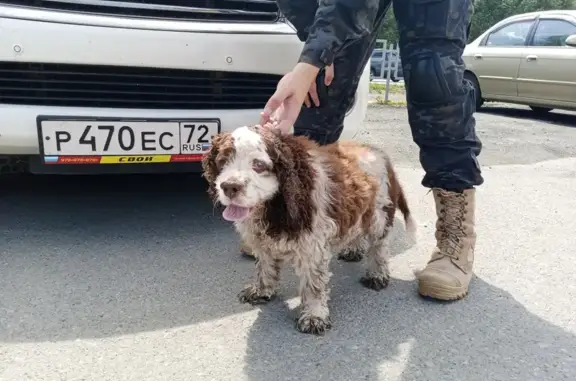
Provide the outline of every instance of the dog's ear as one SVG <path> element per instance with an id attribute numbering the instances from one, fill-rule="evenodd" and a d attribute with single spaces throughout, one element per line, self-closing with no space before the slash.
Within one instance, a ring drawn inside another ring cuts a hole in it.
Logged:
<path id="1" fill-rule="evenodd" d="M 222 140 L 222 135 L 217 135 L 212 138 L 211 146 L 207 153 L 204 156 L 202 160 L 203 177 L 210 183 L 213 183 L 218 175 L 219 171 L 216 162 L 217 156 L 219 151 L 219 147 Z"/>
<path id="2" fill-rule="evenodd" d="M 227 160 L 231 150 L 233 150 L 232 138 L 230 133 L 222 133 L 213 137 L 211 147 L 202 160 L 203 177 L 206 179 L 209 185 L 209 193 L 213 198 L 216 195 L 215 184 L 216 179 L 221 170 L 222 162 Z"/>
<path id="3" fill-rule="evenodd" d="M 271 156 L 274 166 L 274 171 L 279 181 L 280 188 L 277 196 L 272 200 L 269 206 L 268 220 L 272 226 L 276 221 L 278 231 L 291 232 L 296 232 L 306 229 L 311 229 L 314 207 L 310 199 L 314 184 L 314 174 L 307 148 L 300 139 L 292 135 L 277 136 L 271 149 Z"/>

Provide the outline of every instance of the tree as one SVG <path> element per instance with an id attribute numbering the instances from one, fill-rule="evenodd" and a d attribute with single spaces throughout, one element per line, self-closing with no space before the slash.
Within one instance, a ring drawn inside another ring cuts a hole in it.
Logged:
<path id="1" fill-rule="evenodd" d="M 392 7 L 391 6 L 388 12 L 385 17 L 384 23 L 379 33 L 378 38 L 386 40 L 390 43 L 394 43 L 398 41 L 398 31 L 397 26 Z"/>
<path id="2" fill-rule="evenodd" d="M 576 9 L 576 0 L 476 0 L 474 16 L 473 14 L 470 36 L 470 41 L 476 38 L 490 27 L 500 21 L 506 18 L 516 14 L 538 11 L 549 10 Z"/>
<path id="3" fill-rule="evenodd" d="M 535 11 L 550 10 L 576 9 L 576 0 L 474 0 L 475 7 L 471 22 L 471 27 L 469 41 L 473 40 L 494 24 L 512 15 Z M 387 40 L 394 43 L 398 40 L 398 31 L 392 8 L 390 8 L 379 34 L 378 38 Z"/>

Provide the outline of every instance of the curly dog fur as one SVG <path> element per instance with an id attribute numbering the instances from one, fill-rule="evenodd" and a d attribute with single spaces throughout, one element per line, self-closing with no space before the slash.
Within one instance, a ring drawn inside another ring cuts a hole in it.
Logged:
<path id="1" fill-rule="evenodd" d="M 225 206 L 223 218 L 233 221 L 236 229 L 243 239 L 254 251 L 257 260 L 254 282 L 239 293 L 240 302 L 255 304 L 265 303 L 273 297 L 279 282 L 281 265 L 288 262 L 293 265 L 300 279 L 301 309 L 296 328 L 305 333 L 322 334 L 332 326 L 328 306 L 330 273 L 329 263 L 334 253 L 341 253 L 341 260 L 360 260 L 359 253 L 366 253 L 367 261 L 366 275 L 360 281 L 367 287 L 378 291 L 388 286 L 389 279 L 388 256 L 389 234 L 397 207 L 403 213 L 407 229 L 413 234 L 415 227 L 405 196 L 386 153 L 374 147 L 350 141 L 320 146 L 305 137 L 279 134 L 273 130 L 256 127 L 239 127 L 232 132 L 222 133 L 214 138 L 211 149 L 203 160 L 204 175 L 209 184 L 209 192 L 215 202 Z"/>

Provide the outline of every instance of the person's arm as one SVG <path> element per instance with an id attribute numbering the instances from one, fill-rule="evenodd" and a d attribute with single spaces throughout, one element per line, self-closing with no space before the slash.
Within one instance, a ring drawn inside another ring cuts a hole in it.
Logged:
<path id="1" fill-rule="evenodd" d="M 276 0 L 277 5 L 282 13 L 286 18 L 294 27 L 296 30 L 298 38 L 303 42 L 307 40 L 310 26 L 314 23 L 314 19 L 318 8 L 318 0 Z"/>
<path id="2" fill-rule="evenodd" d="M 313 65 L 319 69 L 332 64 L 335 56 L 343 47 L 371 34 L 379 4 L 379 0 L 320 0 L 313 22 L 309 29 L 308 35 L 298 62 Z M 314 0 L 307 0 L 311 2 L 317 2 Z"/>

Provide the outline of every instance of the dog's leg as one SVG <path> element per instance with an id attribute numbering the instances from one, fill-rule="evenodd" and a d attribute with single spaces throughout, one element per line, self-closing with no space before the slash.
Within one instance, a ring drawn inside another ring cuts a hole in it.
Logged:
<path id="1" fill-rule="evenodd" d="M 360 237 L 355 240 L 351 242 L 347 248 L 338 253 L 338 259 L 347 262 L 360 262 L 365 255 L 367 246 L 366 241 L 364 237 Z"/>
<path id="2" fill-rule="evenodd" d="M 360 262 L 362 259 L 364 255 L 363 251 L 359 249 L 354 249 L 348 248 L 341 251 L 338 255 L 338 259 L 347 262 Z"/>
<path id="3" fill-rule="evenodd" d="M 303 253 L 296 262 L 296 271 L 300 277 L 301 310 L 297 322 L 297 326 L 298 330 L 304 333 L 310 333 L 318 335 L 322 335 L 331 328 L 331 322 L 329 314 L 328 302 L 329 298 L 329 290 L 328 285 L 331 274 L 329 270 L 330 256 L 330 250 L 322 249 L 314 252 L 307 253 Z"/>
<path id="4" fill-rule="evenodd" d="M 385 226 L 383 234 L 370 237 L 371 244 L 367 254 L 367 269 L 365 277 L 361 278 L 361 283 L 366 287 L 378 291 L 382 290 L 388 286 L 390 277 L 389 270 L 389 236 L 390 226 Z"/>
<path id="5" fill-rule="evenodd" d="M 249 303 L 254 305 L 259 304 L 264 304 L 270 301 L 275 294 L 280 277 L 281 260 L 273 257 L 273 256 L 261 253 L 257 253 L 256 260 L 255 281 L 250 285 L 246 287 L 239 293 L 238 297 L 241 303 Z"/>

